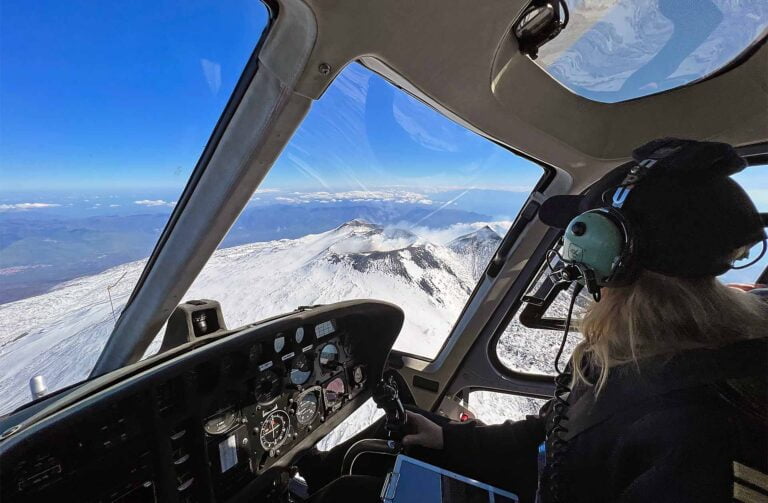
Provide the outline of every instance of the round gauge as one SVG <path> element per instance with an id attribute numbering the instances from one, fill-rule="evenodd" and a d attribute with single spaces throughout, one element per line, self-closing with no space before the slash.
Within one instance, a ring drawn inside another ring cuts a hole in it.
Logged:
<path id="1" fill-rule="evenodd" d="M 207 420 L 204 425 L 204 431 L 210 435 L 218 435 L 224 433 L 233 427 L 237 418 L 236 413 L 232 410 L 228 410 L 212 417 Z"/>
<path id="2" fill-rule="evenodd" d="M 286 441 L 290 426 L 290 418 L 286 412 L 278 409 L 268 414 L 261 424 L 259 432 L 259 438 L 262 448 L 268 451 L 279 448 Z"/>
<path id="3" fill-rule="evenodd" d="M 303 327 L 300 327 L 296 329 L 295 334 L 295 340 L 296 344 L 300 344 L 303 342 L 305 334 L 304 329 Z"/>
<path id="4" fill-rule="evenodd" d="M 333 367 L 336 362 L 338 362 L 339 356 L 339 351 L 337 347 L 333 344 L 330 343 L 323 346 L 320 352 L 319 361 L 321 366 L 326 367 Z"/>
<path id="5" fill-rule="evenodd" d="M 353 380 L 355 384 L 360 384 L 363 382 L 364 378 L 364 374 L 363 369 L 361 365 L 357 365 L 353 370 Z"/>
<path id="6" fill-rule="evenodd" d="M 315 418 L 318 412 L 319 406 L 319 401 L 318 394 L 314 391 L 302 395 L 298 401 L 296 408 L 296 418 L 299 424 L 306 425 L 310 424 Z"/>
<path id="7" fill-rule="evenodd" d="M 299 354 L 293 361 L 290 372 L 290 379 L 292 384 L 297 385 L 305 384 L 311 376 L 312 372 L 312 364 L 309 358 L 304 354 Z"/>
<path id="8" fill-rule="evenodd" d="M 257 376 L 254 385 L 254 391 L 257 402 L 261 404 L 269 403 L 274 400 L 280 395 L 281 389 L 281 379 L 274 371 L 268 370 Z"/>
<path id="9" fill-rule="evenodd" d="M 341 378 L 337 377 L 324 386 L 325 394 L 326 407 L 330 408 L 340 403 L 341 402 L 346 391 L 346 387 L 343 380 Z"/>
<path id="10" fill-rule="evenodd" d="M 282 352 L 285 346 L 285 337 L 283 336 L 279 336 L 274 339 L 273 347 L 275 352 L 278 353 Z"/>

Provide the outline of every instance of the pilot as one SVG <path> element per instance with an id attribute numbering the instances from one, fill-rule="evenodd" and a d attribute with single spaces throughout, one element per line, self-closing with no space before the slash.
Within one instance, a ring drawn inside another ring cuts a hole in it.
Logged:
<path id="1" fill-rule="evenodd" d="M 535 415 L 520 421 L 488 426 L 475 422 L 457 423 L 424 411 L 408 411 L 408 434 L 401 440 L 408 453 L 458 473 L 519 494 L 520 502 L 681 502 L 768 501 L 768 304 L 760 296 L 725 286 L 717 279 L 758 242 L 766 246 L 765 223 L 746 193 L 730 176 L 745 168 L 745 163 L 730 146 L 720 143 L 661 138 L 633 151 L 634 164 L 616 169 L 581 196 L 556 196 L 544 202 L 539 215 L 546 224 L 564 229 L 560 278 L 574 280 L 574 297 L 583 287 L 596 298 L 577 325 L 583 337 L 558 380 L 556 395 Z M 380 501 L 381 478 L 354 476 L 335 480 L 316 495 L 312 501 Z M 326 454 L 327 470 L 332 459 L 349 446 L 347 442 Z"/>

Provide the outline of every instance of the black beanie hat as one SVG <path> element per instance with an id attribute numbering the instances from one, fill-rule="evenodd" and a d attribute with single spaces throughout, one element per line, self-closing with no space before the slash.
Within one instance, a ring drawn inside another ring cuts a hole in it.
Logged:
<path id="1" fill-rule="evenodd" d="M 633 188 L 620 211 L 630 223 L 635 241 L 636 261 L 642 268 L 670 276 L 687 277 L 716 276 L 731 268 L 734 251 L 766 239 L 765 224 L 748 195 L 730 176 L 744 169 L 746 163 L 731 146 L 723 143 L 664 138 L 652 141 L 632 151 L 635 164 L 622 166 L 610 172 L 581 196 L 554 196 L 545 201 L 539 213 L 542 222 L 554 227 L 565 228 L 572 218 L 585 211 L 610 205 L 613 193 L 625 180 L 631 169 L 638 164 L 652 162 L 645 175 Z"/>

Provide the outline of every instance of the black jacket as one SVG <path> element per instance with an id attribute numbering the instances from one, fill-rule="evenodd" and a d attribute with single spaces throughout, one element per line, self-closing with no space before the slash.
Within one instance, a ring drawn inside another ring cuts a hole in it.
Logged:
<path id="1" fill-rule="evenodd" d="M 639 364 L 620 365 L 611 371 L 606 385 L 597 399 L 590 388 L 582 386 L 571 392 L 568 420 L 562 423 L 568 430 L 560 468 L 553 474 L 549 461 L 541 478 L 541 502 L 685 502 L 768 501 L 768 338 L 741 342 L 716 350 L 691 350 L 672 357 L 643 359 Z M 543 414 L 520 421 L 485 427 L 474 422 L 444 425 L 444 464 L 450 469 L 517 493 L 523 502 L 534 502 L 538 482 L 537 453 L 552 415 L 551 406 L 544 406 Z"/>

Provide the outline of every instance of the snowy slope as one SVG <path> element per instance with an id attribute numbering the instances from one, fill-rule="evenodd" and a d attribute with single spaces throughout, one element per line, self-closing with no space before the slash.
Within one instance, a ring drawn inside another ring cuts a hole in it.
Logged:
<path id="1" fill-rule="evenodd" d="M 406 311 L 406 322 L 396 348 L 431 356 L 436 353 L 474 286 L 473 264 L 485 259 L 477 254 L 487 253 L 493 246 L 482 248 L 483 236 L 499 236 L 482 228 L 474 239 L 475 247 L 464 250 L 464 255 L 445 246 L 429 242 L 406 230 L 385 228 L 355 219 L 333 230 L 296 239 L 256 243 L 218 250 L 211 259 L 188 292 L 186 298 L 212 298 L 220 301 L 228 327 L 236 327 L 291 310 L 300 305 L 320 304 L 358 298 L 375 298 L 395 302 Z M 140 261 L 119 266 L 99 274 L 69 282 L 46 294 L 0 306 L 0 317 L 4 321 L 0 338 L 0 412 L 4 412 L 28 400 L 27 380 L 34 375 L 43 374 L 51 390 L 87 377 L 114 324 L 114 316 L 118 316 L 145 263 Z"/>
<path id="2" fill-rule="evenodd" d="M 473 277 L 476 281 L 480 278 L 493 255 L 501 242 L 501 237 L 492 229 L 487 225 L 473 232 L 459 237 L 447 243 L 447 247 L 463 258 L 465 263 L 469 267 Z"/>

